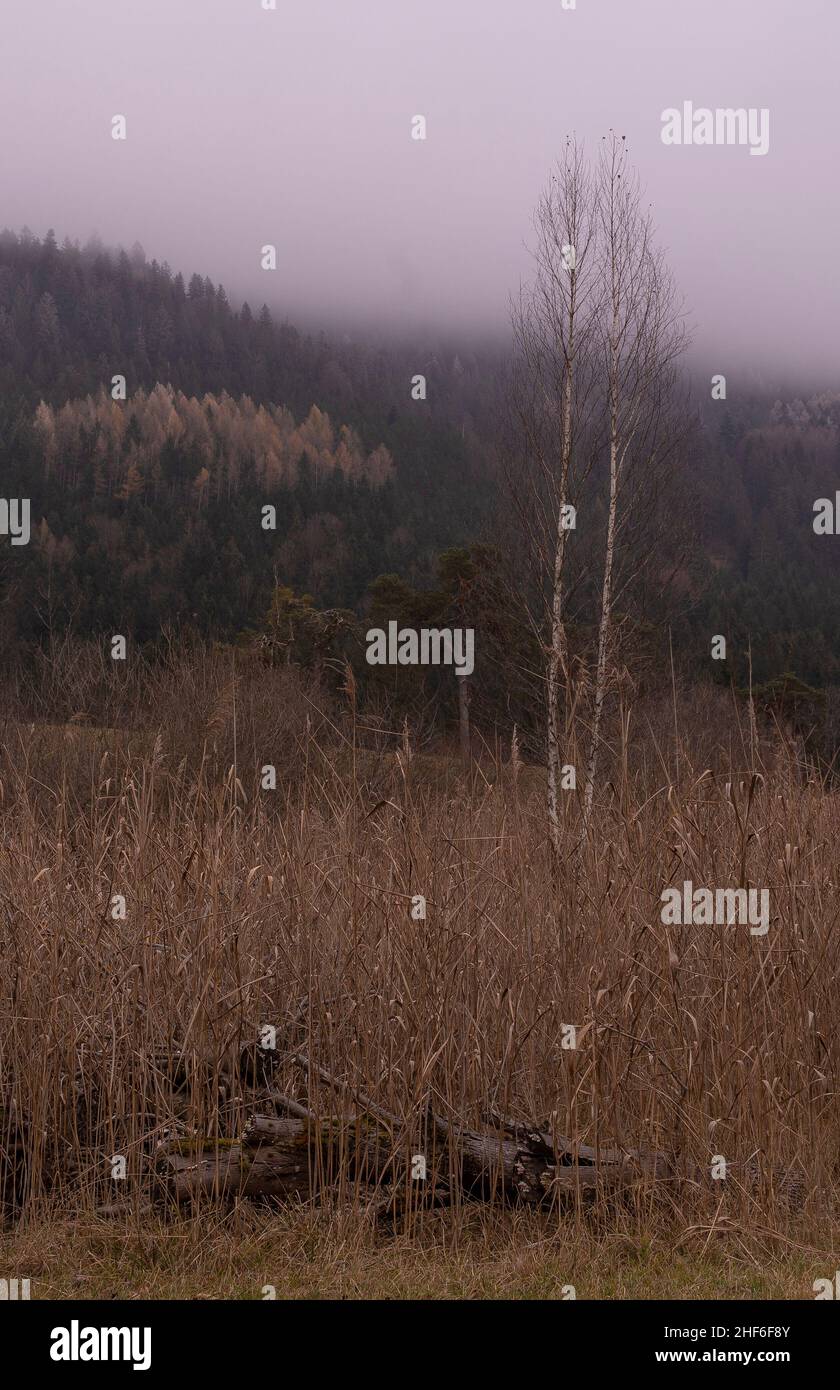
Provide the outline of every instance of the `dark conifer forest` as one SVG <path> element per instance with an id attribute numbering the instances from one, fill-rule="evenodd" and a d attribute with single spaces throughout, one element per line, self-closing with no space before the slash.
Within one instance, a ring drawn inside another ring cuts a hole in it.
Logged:
<path id="1" fill-rule="evenodd" d="M 134 246 L 130 252 L 6 231 L 0 235 L 0 481 L 5 494 L 30 496 L 34 545 L 3 551 L 0 596 L 4 633 L 23 647 L 69 627 L 84 637 L 120 629 L 153 644 L 170 624 L 226 640 L 262 626 L 278 583 L 321 606 L 366 611 L 371 583 L 395 573 L 407 584 L 433 590 L 443 551 L 499 541 L 498 514 L 505 490 L 499 437 L 507 368 L 501 348 L 428 341 L 334 340 L 304 333 L 265 306 L 233 305 L 224 289 L 193 269 L 174 271 Z M 803 499 L 831 496 L 840 449 L 840 393 L 785 396 L 752 386 L 731 402 L 688 401 L 693 433 L 683 496 L 689 513 L 677 602 L 668 613 L 679 648 L 705 670 L 705 651 L 693 651 L 694 635 L 720 629 L 734 637 L 734 678 L 758 682 L 792 674 L 813 687 L 834 685 L 839 675 L 840 596 L 834 552 L 814 535 Z M 428 400 L 412 400 L 410 382 L 421 367 L 429 382 Z M 275 507 L 275 530 L 260 527 L 265 505 Z M 119 368 L 125 400 L 112 383 Z"/>

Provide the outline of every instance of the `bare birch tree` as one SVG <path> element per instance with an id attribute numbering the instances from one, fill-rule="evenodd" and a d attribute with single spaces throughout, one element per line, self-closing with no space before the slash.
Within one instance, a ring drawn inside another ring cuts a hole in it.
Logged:
<path id="1" fill-rule="evenodd" d="M 563 724 L 561 718 L 561 696 L 569 681 L 565 579 L 573 510 L 594 455 L 591 432 L 597 396 L 593 354 L 602 290 L 597 259 L 598 216 L 595 187 L 580 146 L 569 140 L 564 157 L 541 198 L 535 214 L 534 278 L 513 309 L 516 362 L 512 398 L 525 458 L 517 463 L 510 492 L 529 540 L 545 610 L 538 625 L 547 630 L 545 672 L 546 707 L 547 805 L 550 836 L 555 853 L 560 850 L 559 794 L 562 763 Z"/>
<path id="2" fill-rule="evenodd" d="M 573 139 L 535 210 L 534 278 L 514 307 L 515 364 L 512 399 L 521 448 L 508 472 L 511 496 L 530 547 L 531 572 L 537 574 L 542 608 L 533 620 L 545 657 L 547 805 L 550 840 L 556 853 L 562 844 L 559 799 L 564 745 L 577 735 L 568 725 L 582 688 L 580 680 L 572 691 L 569 644 L 570 596 L 570 511 L 583 502 L 582 525 L 587 528 L 588 587 L 598 607 L 593 692 L 578 848 L 584 843 L 591 822 L 607 700 L 615 658 L 618 603 L 635 585 L 645 567 L 658 563 L 657 539 L 664 539 L 650 518 L 662 518 L 661 484 L 668 480 L 668 464 L 683 430 L 675 408 L 676 360 L 687 340 L 681 310 L 622 139 L 612 134 L 604 142 L 594 175 Z M 592 522 L 604 506 L 606 518 L 600 585 L 592 584 L 600 550 Z"/>
<path id="3" fill-rule="evenodd" d="M 600 328 L 609 474 L 605 552 L 601 591 L 594 693 L 580 836 L 581 845 L 586 837 L 591 820 L 614 633 L 617 561 L 623 533 L 630 534 L 637 511 L 646 505 L 645 482 L 651 482 L 671 452 L 678 429 L 672 410 L 676 361 L 687 340 L 682 314 L 662 252 L 655 245 L 651 216 L 642 207 L 639 179 L 629 166 L 624 141 L 613 134 L 603 143 L 595 187 L 598 212 L 598 260 L 604 296 Z M 630 557 L 630 572 L 637 572 L 650 556 Z"/>

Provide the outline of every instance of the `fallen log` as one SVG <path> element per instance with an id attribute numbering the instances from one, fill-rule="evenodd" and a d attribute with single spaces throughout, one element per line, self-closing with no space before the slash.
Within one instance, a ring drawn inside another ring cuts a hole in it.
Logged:
<path id="1" fill-rule="evenodd" d="M 158 1186 L 181 1205 L 202 1195 L 215 1199 L 275 1197 L 311 1200 L 336 1185 L 343 1197 L 351 1183 L 354 1203 L 368 1198 L 368 1210 L 387 1214 L 451 1201 L 454 1195 L 541 1205 L 563 1198 L 571 1201 L 624 1191 L 643 1181 L 715 1189 L 706 1167 L 652 1150 L 585 1144 L 555 1130 L 555 1115 L 533 1123 L 513 1119 L 493 1109 L 482 1112 L 483 1130 L 444 1117 L 418 1099 L 399 1116 L 316 1064 L 303 1052 L 292 1052 L 291 1059 L 306 1072 L 307 1088 L 301 1101 L 272 1088 L 269 1079 L 278 1064 L 263 1064 L 261 1048 L 231 1048 L 232 1064 L 174 1045 L 170 1053 L 139 1054 L 131 1065 L 141 1110 L 143 1158 L 153 1153 Z M 8 1086 L 0 1096 L 0 1210 L 15 1210 L 57 1180 L 74 1181 L 80 1163 L 74 1145 L 99 1152 L 106 1118 L 95 1086 L 80 1072 L 67 1088 L 67 1120 L 52 1133 L 36 1130 L 29 1115 L 20 1114 Z M 784 1169 L 752 1160 L 732 1165 L 730 1188 L 748 1198 L 760 1189 L 787 1201 L 792 1210 L 800 1210 L 810 1193 L 806 1174 L 793 1166 Z M 244 1106 L 252 1112 L 237 1138 L 217 1139 L 213 1132 L 232 1133 Z M 320 1081 L 341 1099 L 327 1106 L 316 1095 Z M 171 1126 L 177 1133 L 156 1144 Z M 242 1072 L 252 1084 L 242 1088 Z"/>
<path id="2" fill-rule="evenodd" d="M 543 1135 L 533 1139 L 514 1140 L 455 1127 L 439 1117 L 433 1117 L 436 1132 L 458 1156 L 463 1186 L 470 1195 L 493 1196 L 495 1192 L 504 1192 L 508 1197 L 532 1204 L 541 1204 L 561 1194 L 585 1193 L 590 1196 L 599 1188 L 605 1191 L 625 1185 L 638 1174 L 620 1162 L 569 1162 L 565 1153 L 563 1162 L 557 1162 L 555 1153 Z"/>
<path id="3" fill-rule="evenodd" d="M 241 1140 L 243 1146 L 247 1148 L 255 1148 L 265 1143 L 270 1144 L 279 1138 L 284 1139 L 289 1131 L 289 1119 L 258 1114 L 250 1117 L 243 1128 Z M 301 1121 L 310 1119 L 310 1113 L 301 1107 L 305 1115 L 296 1118 Z M 301 1123 L 300 1127 L 302 1131 L 306 1127 Z"/>
<path id="4" fill-rule="evenodd" d="M 177 1139 L 162 1146 L 157 1153 L 156 1174 L 167 1194 L 177 1203 L 189 1202 L 201 1194 L 217 1199 L 264 1196 L 311 1196 L 312 1127 L 309 1121 L 277 1119 L 270 1141 L 255 1147 L 239 1142 L 217 1140 Z"/>
<path id="5" fill-rule="evenodd" d="M 314 1133 L 306 1122 L 259 1116 L 249 1120 L 242 1142 L 225 1145 L 178 1141 L 158 1155 L 157 1174 L 169 1197 L 181 1205 L 201 1195 L 217 1200 L 237 1198 L 297 1196 L 305 1201 L 316 1195 Z M 492 1196 L 494 1190 L 533 1204 L 541 1204 L 556 1194 L 587 1193 L 622 1186 L 624 1175 L 618 1166 L 553 1165 L 505 1140 L 500 1154 L 496 1139 L 457 1132 L 456 1140 L 462 1187 L 469 1196 Z M 417 1205 L 439 1204 L 452 1198 L 449 1183 L 435 1176 L 422 1185 L 411 1178 L 410 1155 L 397 1155 L 383 1146 L 377 1150 L 350 1130 L 346 1150 L 348 1176 L 360 1176 L 373 1186 L 385 1184 L 391 1190 L 379 1199 L 383 1210 L 392 1211 L 409 1203 L 408 1190 L 415 1192 Z M 338 1176 L 337 1164 L 326 1155 L 323 1160 L 322 1176 Z M 281 1125 L 289 1127 L 283 1134 L 277 1131 Z"/>
<path id="6" fill-rule="evenodd" d="M 628 1185 L 645 1176 L 671 1176 L 672 1168 L 664 1154 L 614 1148 L 595 1148 L 573 1142 L 562 1135 L 554 1139 L 548 1131 L 493 1115 L 499 1128 L 515 1136 L 511 1138 L 499 1133 L 482 1133 L 455 1125 L 429 1110 L 426 1121 L 460 1172 L 461 1184 L 470 1195 L 492 1196 L 496 1191 L 533 1204 L 542 1203 L 553 1195 Z M 313 1066 L 306 1054 L 298 1053 L 293 1060 L 340 1093 L 348 1097 L 389 1128 L 392 1135 L 405 1126 L 399 1118 L 324 1069 Z"/>
<path id="7" fill-rule="evenodd" d="M 619 1164 L 632 1166 L 641 1173 L 659 1177 L 672 1176 L 672 1163 L 663 1152 L 606 1146 L 595 1147 L 575 1141 L 559 1133 L 555 1134 L 547 1125 L 535 1126 L 513 1120 L 491 1109 L 481 1114 L 486 1123 L 494 1125 L 524 1144 L 533 1153 L 543 1152 L 554 1159 L 559 1165 L 612 1165 Z"/>
<path id="8" fill-rule="evenodd" d="M 273 1091 L 268 1094 L 268 1100 L 273 1104 L 279 1113 L 302 1119 L 315 1119 L 314 1111 L 296 1101 L 278 1092 Z"/>
<path id="9" fill-rule="evenodd" d="M 450 1185 L 443 1176 L 449 1173 L 467 1196 L 490 1198 L 497 1196 L 540 1205 L 559 1196 L 586 1195 L 623 1187 L 647 1175 L 664 1176 L 664 1156 L 610 1148 L 593 1148 L 495 1114 L 496 1132 L 479 1132 L 450 1122 L 430 1110 L 411 1121 L 411 1129 L 425 1131 L 429 1141 L 424 1147 L 435 1152 L 426 1190 L 414 1184 L 427 1181 L 414 1172 L 414 1160 L 428 1155 L 407 1142 L 409 1124 L 300 1054 L 294 1058 L 301 1066 L 365 1112 L 318 1123 L 310 1107 L 275 1094 L 276 1107 L 300 1112 L 300 1117 L 287 1118 L 256 1113 L 246 1123 L 239 1144 L 184 1153 L 183 1141 L 168 1148 L 162 1159 L 169 1187 L 176 1201 L 186 1200 L 200 1192 L 221 1196 L 315 1195 L 316 1182 L 333 1182 L 340 1174 L 392 1192 L 385 1202 L 390 1211 L 405 1198 L 394 1195 L 416 1191 L 420 1201 L 451 1198 Z"/>
<path id="10" fill-rule="evenodd" d="M 410 1155 L 397 1153 L 382 1129 L 360 1116 L 345 1121 L 286 1118 L 255 1114 L 246 1122 L 239 1142 L 182 1137 L 164 1141 L 158 1148 L 155 1168 L 158 1182 L 170 1198 L 180 1205 L 202 1195 L 218 1198 L 296 1195 L 307 1200 L 314 1196 L 321 1185 L 335 1183 L 342 1173 L 370 1184 L 387 1183 L 399 1185 L 408 1170 Z"/>

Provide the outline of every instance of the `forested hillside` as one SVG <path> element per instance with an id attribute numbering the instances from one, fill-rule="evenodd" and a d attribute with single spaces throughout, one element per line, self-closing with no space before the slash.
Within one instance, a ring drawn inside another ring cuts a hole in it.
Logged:
<path id="1" fill-rule="evenodd" d="M 188 280 L 135 247 L 129 253 L 24 233 L 0 233 L 0 479 L 3 495 L 31 498 L 32 544 L 0 553 L 3 632 L 26 645 L 71 625 L 83 635 L 123 629 L 148 642 L 173 622 L 226 638 L 264 623 L 277 584 L 313 596 L 316 605 L 360 610 L 376 577 L 396 573 L 405 583 L 434 591 L 442 551 L 492 539 L 507 506 L 499 464 L 499 423 L 504 417 L 504 365 L 494 348 L 482 353 L 431 343 L 389 345 L 307 336 L 263 307 L 233 307 L 223 287 L 196 273 Z M 820 497 L 833 498 L 840 459 L 840 395 L 783 400 L 731 384 L 728 401 L 704 402 L 691 442 L 692 489 L 679 520 L 697 543 L 675 583 L 674 639 L 692 665 L 708 668 L 709 637 L 718 631 L 729 638 L 728 663 L 712 668 L 724 679 L 765 681 L 790 670 L 812 685 L 832 684 L 840 678 L 840 573 L 833 537 L 813 533 L 813 504 Z M 426 380 L 426 399 L 411 396 L 417 373 Z M 265 507 L 274 507 L 273 530 L 263 523 Z"/>
<path id="2" fill-rule="evenodd" d="M 390 350 L 308 337 L 273 319 L 268 307 L 232 309 L 224 289 L 195 274 L 188 282 L 135 247 L 131 254 L 36 237 L 0 234 L 0 474 L 4 495 L 31 498 L 33 541 L 29 546 L 4 550 L 0 563 L 5 631 L 26 642 L 72 623 L 81 634 L 120 628 L 148 641 L 168 622 L 182 622 L 225 637 L 264 618 L 276 581 L 310 591 L 320 603 L 355 605 L 378 573 L 391 569 L 420 580 L 434 576 L 437 554 L 452 542 L 477 533 L 490 503 L 490 469 L 470 413 L 483 387 L 477 364 L 428 347 Z M 428 375 L 428 398 L 414 402 L 410 382 L 417 371 Z M 262 508 L 275 507 L 275 530 L 264 529 Z"/>

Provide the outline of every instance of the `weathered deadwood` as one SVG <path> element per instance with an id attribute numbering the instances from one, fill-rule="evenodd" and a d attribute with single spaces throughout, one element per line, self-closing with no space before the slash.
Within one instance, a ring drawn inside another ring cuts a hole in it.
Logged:
<path id="1" fill-rule="evenodd" d="M 242 1130 L 241 1141 L 243 1147 L 253 1148 L 270 1141 L 279 1134 L 284 1134 L 287 1121 L 283 1118 L 261 1115 L 251 1115 Z"/>
<path id="2" fill-rule="evenodd" d="M 265 1145 L 259 1150 L 244 1150 L 238 1144 L 229 1150 L 213 1154 L 208 1150 L 192 1156 L 174 1154 L 163 1156 L 165 1170 L 161 1175 L 168 1194 L 179 1204 L 190 1202 L 200 1194 L 219 1200 L 242 1196 L 246 1197 L 299 1195 L 305 1199 L 312 1195 L 308 1162 L 296 1162 L 287 1152 Z"/>
<path id="3" fill-rule="evenodd" d="M 373 1101 L 363 1093 L 355 1091 L 349 1084 L 334 1077 L 325 1068 L 314 1066 L 305 1053 L 299 1053 L 292 1059 L 306 1071 L 308 1076 L 315 1074 L 339 1094 L 350 1100 L 376 1122 L 356 1116 L 352 1122 L 354 1174 L 370 1182 L 393 1178 L 395 1161 L 402 1150 L 402 1134 L 406 1126 L 398 1117 Z"/>
<path id="4" fill-rule="evenodd" d="M 264 1143 L 271 1143 L 279 1137 L 284 1138 L 288 1132 L 289 1119 L 285 1117 L 269 1116 L 260 1114 L 256 1114 L 249 1117 L 242 1131 L 241 1142 L 244 1147 L 253 1148 L 257 1147 Z M 299 1123 L 309 1123 L 312 1117 L 307 1112 L 303 1116 L 295 1117 Z"/>
<path id="5" fill-rule="evenodd" d="M 432 1124 L 436 1134 L 458 1158 L 463 1183 L 469 1191 L 491 1196 L 494 1190 L 532 1202 L 545 1201 L 555 1167 L 544 1152 L 536 1153 L 519 1143 L 500 1134 L 482 1134 L 454 1126 L 440 1116 L 431 1116 Z"/>
<path id="6" fill-rule="evenodd" d="M 255 1149 L 237 1142 L 190 1140 L 176 1140 L 157 1154 L 157 1173 L 167 1193 L 178 1203 L 188 1202 L 200 1193 L 217 1198 L 292 1195 L 311 1196 L 311 1146 L 316 1137 L 309 1122 L 293 1119 L 276 1119 L 270 1143 L 263 1143 Z"/>
<path id="7" fill-rule="evenodd" d="M 365 1118 L 320 1122 L 255 1114 L 246 1122 L 240 1142 L 177 1138 L 159 1146 L 155 1171 L 167 1194 L 178 1203 L 188 1202 L 200 1193 L 217 1198 L 296 1195 L 306 1198 L 313 1196 L 316 1182 L 337 1180 L 342 1165 L 347 1173 L 362 1176 L 365 1181 L 402 1181 L 407 1165 L 407 1154 L 401 1164 L 386 1136 Z"/>
<path id="8" fill-rule="evenodd" d="M 535 1136 L 529 1144 L 453 1126 L 443 1118 L 429 1113 L 429 1125 L 448 1151 L 456 1156 L 464 1184 L 469 1191 L 485 1193 L 497 1187 L 508 1194 L 533 1203 L 542 1203 L 555 1188 L 570 1191 L 597 1186 L 602 1174 L 602 1168 L 556 1165 L 550 1140 L 543 1135 Z M 320 1067 L 314 1069 L 322 1080 L 341 1093 L 350 1096 L 367 1111 L 394 1130 L 399 1124 L 398 1118 Z M 374 1130 L 369 1137 L 368 1146 L 374 1175 L 382 1174 L 382 1132 Z M 300 1054 L 296 1059 L 300 1064 L 312 1069 L 306 1055 Z"/>
<path id="9" fill-rule="evenodd" d="M 159 1181 L 171 1200 L 184 1205 L 202 1194 L 214 1200 L 228 1200 L 235 1197 L 296 1196 L 306 1200 L 314 1196 L 318 1188 L 336 1182 L 342 1174 L 378 1191 L 374 1209 L 379 1216 L 398 1215 L 410 1208 L 447 1204 L 452 1198 L 446 1180 L 430 1173 L 428 1181 L 411 1178 L 410 1152 L 396 1152 L 379 1126 L 364 1117 L 318 1124 L 269 1116 L 254 1116 L 246 1123 L 241 1142 L 216 1145 L 209 1141 L 179 1139 L 160 1146 L 156 1167 Z"/>
<path id="10" fill-rule="evenodd" d="M 391 1133 L 382 1123 L 363 1115 L 341 1119 L 307 1120 L 310 1146 L 314 1163 L 317 1149 L 323 1154 L 321 1174 L 337 1173 L 342 1162 L 350 1174 L 369 1182 L 399 1182 L 409 1165 L 411 1154 L 404 1148 L 396 1149 Z M 288 1120 L 266 1115 L 252 1115 L 243 1128 L 241 1139 L 243 1148 L 254 1149 L 267 1144 L 274 1144 L 288 1133 Z"/>
<path id="11" fill-rule="evenodd" d="M 562 1134 L 553 1134 L 550 1129 L 515 1121 L 492 1109 L 483 1113 L 482 1118 L 510 1135 L 534 1154 L 542 1153 L 552 1158 L 559 1165 L 591 1164 L 601 1166 L 628 1166 L 638 1173 L 661 1177 L 672 1176 L 673 1166 L 665 1154 L 654 1150 L 625 1149 L 608 1146 L 595 1147 L 575 1141 Z"/>
<path id="12" fill-rule="evenodd" d="M 316 1177 L 329 1183 L 342 1170 L 358 1180 L 389 1186 L 395 1194 L 412 1190 L 407 1177 L 411 1156 L 405 1122 L 321 1067 L 314 1067 L 303 1053 L 294 1060 L 367 1113 L 317 1122 L 307 1108 L 278 1095 L 274 1102 L 303 1111 L 301 1119 L 254 1114 L 246 1123 L 240 1143 L 210 1145 L 197 1141 L 177 1141 L 162 1152 L 159 1163 L 168 1189 L 178 1202 L 188 1200 L 200 1191 L 218 1196 L 312 1195 Z M 663 1156 L 616 1149 L 597 1149 L 558 1138 L 555 1142 L 547 1131 L 497 1118 L 498 1131 L 481 1133 L 454 1124 L 428 1111 L 424 1123 L 432 1142 L 440 1141 L 441 1170 L 454 1167 L 465 1190 L 472 1195 L 492 1196 L 496 1193 L 538 1205 L 557 1195 L 626 1185 L 644 1174 L 663 1176 Z M 426 1196 L 431 1200 L 437 1187 L 449 1189 L 436 1177 L 431 1179 Z M 398 1199 L 393 1196 L 388 1199 L 389 1210 Z"/>
<path id="13" fill-rule="evenodd" d="M 276 1091 L 269 1092 L 268 1099 L 280 1113 L 301 1119 L 315 1119 L 315 1113 L 304 1105 Z"/>
<path id="14" fill-rule="evenodd" d="M 373 1124 L 359 1116 L 354 1120 L 353 1154 L 355 1176 L 370 1182 L 390 1181 L 399 1176 L 401 1164 L 406 1164 L 410 1156 L 405 1147 L 405 1122 L 361 1092 L 335 1077 L 323 1067 L 314 1066 L 305 1053 L 297 1053 L 293 1060 L 306 1070 L 308 1076 L 315 1074 L 339 1094 L 351 1100 L 377 1122 Z M 438 1178 L 429 1188 L 429 1199 L 433 1203 L 437 1200 L 434 1193 L 439 1185 L 445 1201 L 452 1199 L 448 1182 Z M 434 1115 L 429 1115 L 426 1121 L 428 1128 L 434 1131 L 436 1122 Z M 475 1135 L 475 1139 L 480 1143 L 482 1137 Z"/>
<path id="15" fill-rule="evenodd" d="M 434 1114 L 431 1119 L 436 1135 L 459 1157 L 463 1181 L 469 1190 L 485 1191 L 500 1187 L 509 1195 L 531 1203 L 541 1203 L 554 1194 L 626 1185 L 647 1174 L 659 1176 L 670 1174 L 671 1168 L 662 1155 L 641 1155 L 636 1151 L 594 1148 L 565 1141 L 566 1147 L 556 1152 L 548 1133 L 518 1126 L 519 1139 L 509 1139 L 500 1134 L 483 1134 L 453 1125 Z"/>
<path id="16" fill-rule="evenodd" d="M 427 1120 L 433 1132 L 457 1159 L 463 1183 L 469 1192 L 484 1195 L 497 1190 L 531 1203 L 541 1203 L 553 1192 L 596 1188 L 599 1183 L 610 1185 L 620 1180 L 631 1181 L 644 1172 L 658 1174 L 662 1159 L 669 1172 L 670 1167 L 661 1155 L 647 1155 L 615 1149 L 599 1150 L 558 1137 L 558 1153 L 549 1133 L 531 1127 L 514 1125 L 515 1139 L 499 1134 L 481 1133 L 453 1125 L 430 1111 Z M 298 1054 L 294 1060 L 340 1093 L 353 1098 L 361 1107 L 396 1131 L 400 1123 L 398 1118 L 321 1067 L 313 1067 L 305 1054 Z"/>
<path id="17" fill-rule="evenodd" d="M 169 1197 L 180 1205 L 202 1195 L 218 1200 L 236 1195 L 242 1187 L 242 1170 L 239 1144 L 220 1150 L 204 1149 L 196 1143 L 192 1154 L 180 1152 L 162 1152 L 157 1155 L 156 1176 Z"/>

